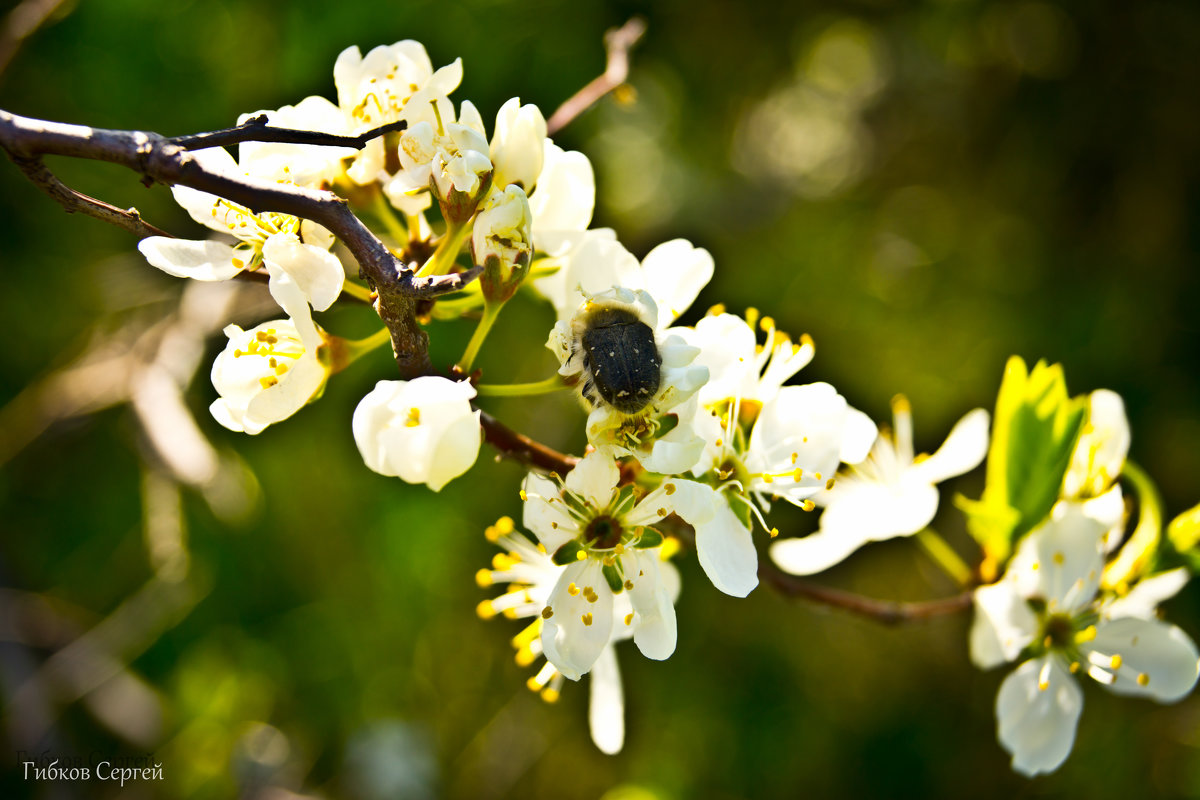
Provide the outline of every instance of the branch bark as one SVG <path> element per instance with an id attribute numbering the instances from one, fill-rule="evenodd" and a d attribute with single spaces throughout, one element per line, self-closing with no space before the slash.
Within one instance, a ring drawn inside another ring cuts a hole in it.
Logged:
<path id="1" fill-rule="evenodd" d="M 817 584 L 785 573 L 767 559 L 760 559 L 759 576 L 761 580 L 786 597 L 804 599 L 859 615 L 885 625 L 895 625 L 920 621 L 961 612 L 971 607 L 973 593 L 969 592 L 929 601 L 911 602 L 880 600 Z"/>
<path id="2" fill-rule="evenodd" d="M 275 129 L 257 122 L 207 136 L 183 137 L 184 145 L 151 132 L 96 129 L 23 117 L 0 110 L 0 144 L 28 177 L 69 211 L 79 211 L 102 219 L 142 236 L 164 233 L 142 221 L 135 210 L 123 211 L 65 187 L 42 163 L 43 156 L 54 155 L 110 162 L 134 171 L 147 182 L 181 185 L 226 198 L 257 213 L 277 212 L 315 221 L 330 230 L 345 244 L 359 265 L 361 274 L 378 294 L 378 312 L 390 331 L 398 368 L 405 378 L 430 372 L 427 337 L 416 321 L 416 301 L 459 290 L 478 275 L 475 271 L 434 278 L 418 278 L 352 212 L 345 200 L 330 192 L 208 172 L 189 151 L 190 147 L 211 146 L 214 141 L 250 141 L 259 133 L 278 141 L 327 144 L 331 138 L 319 133 L 317 143 L 310 132 Z M 397 128 L 393 124 L 364 135 L 374 135 Z M 345 144 L 345 137 L 333 137 L 339 145 Z"/>

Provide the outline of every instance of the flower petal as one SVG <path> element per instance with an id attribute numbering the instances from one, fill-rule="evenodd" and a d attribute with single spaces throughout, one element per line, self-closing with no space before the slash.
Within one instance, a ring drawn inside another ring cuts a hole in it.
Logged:
<path id="1" fill-rule="evenodd" d="M 589 727 L 593 741 L 600 750 L 609 755 L 614 755 L 622 750 L 625 734 L 623 693 L 620 673 L 614 647 L 610 645 L 604 648 L 592 668 L 589 691 Z"/>
<path id="2" fill-rule="evenodd" d="M 213 241 L 195 241 L 161 237 L 148 237 L 139 242 L 138 248 L 150 264 L 173 276 L 203 281 L 223 281 L 234 277 L 243 269 L 232 263 L 236 254 L 233 247 L 225 243 Z"/>
<path id="3" fill-rule="evenodd" d="M 1047 601 L 1050 611 L 1073 611 L 1088 605 L 1095 596 L 1103 564 L 1102 539 L 1106 531 L 1104 525 L 1084 514 L 1079 504 L 1062 502 L 1055 507 L 1049 519 L 1026 537 L 1009 567 L 1009 572 L 1017 582 L 1020 593 L 1026 597 L 1040 597 Z"/>
<path id="4" fill-rule="evenodd" d="M 1037 620 L 1025 599 L 1018 594 L 1012 581 L 1003 581 L 996 584 L 981 586 L 975 590 L 973 598 L 975 615 L 970 634 L 970 654 L 972 662 L 981 669 L 987 669 L 1015 660 L 1023 648 L 1033 640 L 1038 630 Z"/>
<path id="5" fill-rule="evenodd" d="M 975 409 L 958 421 L 943 444 L 932 456 L 916 462 L 912 468 L 927 483 L 939 483 L 951 477 L 966 473 L 979 465 L 987 453 L 988 445 L 989 413 L 983 409 Z"/>
<path id="6" fill-rule="evenodd" d="M 613 596 L 601 571 L 600 561 L 587 559 L 570 565 L 563 571 L 548 601 L 549 616 L 543 611 L 541 639 L 544 652 L 548 660 L 568 679 L 577 680 L 592 667 L 611 638 L 613 626 Z M 595 602 L 589 601 L 589 597 L 597 598 Z"/>
<path id="7" fill-rule="evenodd" d="M 634 641 L 644 656 L 656 660 L 665 660 L 675 652 L 677 637 L 676 615 L 668 586 L 662 581 L 659 571 L 658 550 L 646 552 L 636 551 L 622 558 L 622 564 L 628 581 L 633 585 L 628 590 L 633 609 L 632 626 L 634 630 Z"/>
<path id="8" fill-rule="evenodd" d="M 535 473 L 529 473 L 526 477 L 523 487 L 526 499 L 523 505 L 523 526 L 535 534 L 550 554 L 579 534 L 577 524 L 570 515 L 566 506 L 559 496 L 558 488 L 554 482 Z"/>
<path id="9" fill-rule="evenodd" d="M 582 458 L 567 475 L 565 482 L 566 488 L 588 499 L 593 506 L 598 509 L 604 508 L 609 502 L 620 478 L 620 471 L 610 452 L 597 450 Z"/>
<path id="10" fill-rule="evenodd" d="M 696 247 L 684 239 L 676 239 L 657 246 L 648 253 L 641 263 L 645 289 L 653 296 L 658 306 L 658 329 L 665 329 L 688 308 L 711 279 L 714 272 L 714 260 L 706 249 Z"/>
<path id="11" fill-rule="evenodd" d="M 722 501 L 716 506 L 714 516 L 710 521 L 696 525 L 696 546 L 699 562 L 715 588 L 731 596 L 746 597 L 758 584 L 758 560 L 751 533 L 730 509 L 726 502 Z"/>
<path id="12" fill-rule="evenodd" d="M 1012 768 L 1028 777 L 1054 771 L 1065 761 L 1072 748 L 1083 700 L 1082 693 L 1073 678 L 1053 656 L 1027 661 L 1006 678 L 999 689 L 996 701 L 997 731 L 1000 744 L 1013 755 Z"/>
<path id="13" fill-rule="evenodd" d="M 1133 617 L 1145 619 L 1154 619 L 1157 607 L 1163 602 L 1175 596 L 1186 584 L 1190 578 L 1190 573 L 1187 567 L 1180 567 L 1138 581 L 1126 595 L 1112 602 L 1105 610 L 1105 616 L 1111 619 L 1126 617 Z"/>
<path id="14" fill-rule="evenodd" d="M 1109 690 L 1122 695 L 1148 696 L 1160 702 L 1174 702 L 1188 694 L 1195 686 L 1200 669 L 1200 655 L 1195 644 L 1180 628 L 1159 620 L 1128 617 L 1099 623 L 1097 635 L 1087 646 L 1089 659 L 1093 664 L 1102 659 L 1100 666 L 1116 676 L 1112 684 L 1101 681 Z M 1121 661 L 1113 668 L 1111 658 L 1118 655 Z"/>
<path id="15" fill-rule="evenodd" d="M 294 233 L 270 235 L 263 247 L 264 262 L 272 278 L 272 284 L 277 282 L 281 272 L 287 274 L 297 285 L 315 310 L 322 311 L 330 307 L 340 294 L 345 278 L 345 272 L 339 259 L 331 253 L 314 245 L 303 244 Z M 277 296 L 276 301 L 283 305 L 283 301 Z M 276 292 L 272 286 L 273 297 Z"/>

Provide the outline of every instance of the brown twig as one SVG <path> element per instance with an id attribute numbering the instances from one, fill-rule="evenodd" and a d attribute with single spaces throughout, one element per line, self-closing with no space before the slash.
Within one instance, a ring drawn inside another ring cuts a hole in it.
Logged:
<path id="1" fill-rule="evenodd" d="M 552 136 L 597 102 L 605 95 L 623 84 L 627 80 L 629 69 L 629 52 L 646 31 L 646 21 L 639 17 L 633 17 L 619 28 L 609 30 L 605 35 L 605 45 L 607 53 L 606 68 L 602 74 L 590 82 L 559 106 L 547 122 L 547 135 Z"/>
<path id="2" fill-rule="evenodd" d="M 511 429 L 487 413 L 480 411 L 480 421 L 484 432 L 485 440 L 504 456 L 518 460 L 542 471 L 555 473 L 564 477 L 578 462 L 577 458 L 561 453 Z"/>
<path id="3" fill-rule="evenodd" d="M 65 0 L 24 0 L 9 12 L 0 31 L 0 75 L 3 73 L 20 48 L 24 41 L 40 28 L 59 8 Z"/>
<path id="4" fill-rule="evenodd" d="M 171 137 L 167 141 L 186 150 L 194 150 L 252 142 L 264 142 L 331 147 L 346 147 L 358 150 L 363 148 L 372 140 L 386 134 L 405 130 L 408 123 L 404 120 L 390 123 L 354 136 L 330 134 L 314 131 L 283 128 L 270 126 L 268 114 L 260 114 L 233 128 L 199 134 Z"/>
<path id="5" fill-rule="evenodd" d="M 181 185 L 223 197 L 256 213 L 275 212 L 312 220 L 331 230 L 347 247 L 359 265 L 361 273 L 378 295 L 377 310 L 390 331 L 397 364 L 403 376 L 410 377 L 430 372 L 427 335 L 416 322 L 416 301 L 459 290 L 477 275 L 471 271 L 437 278 L 418 278 L 351 211 L 346 201 L 333 193 L 250 178 L 234 177 L 206 170 L 187 149 L 153 132 L 97 129 L 28 118 L 0 110 L 0 144 L 31 178 L 50 174 L 35 167 L 43 155 L 57 155 L 110 162 L 133 170 L 147 182 Z M 101 216 L 94 202 L 86 203 L 78 192 L 58 190 L 54 181 L 34 180 L 35 184 L 69 209 L 82 211 L 130 229 L 129 214 Z"/>
<path id="6" fill-rule="evenodd" d="M 64 208 L 67 213 L 79 212 L 120 227 L 141 238 L 152 236 L 172 236 L 165 231 L 144 221 L 135 207 L 123 210 L 70 188 L 60 181 L 46 166 L 41 158 L 27 158 L 13 155 L 13 161 L 29 180 L 42 189 Z"/>
<path id="7" fill-rule="evenodd" d="M 911 602 L 880 600 L 813 583 L 801 578 L 785 573 L 768 560 L 760 559 L 758 574 L 761 580 L 783 595 L 792 598 L 801 598 L 863 616 L 885 625 L 893 625 L 918 621 L 958 613 L 970 608 L 972 601 L 972 592 L 965 592 L 949 597 L 929 601 Z"/>

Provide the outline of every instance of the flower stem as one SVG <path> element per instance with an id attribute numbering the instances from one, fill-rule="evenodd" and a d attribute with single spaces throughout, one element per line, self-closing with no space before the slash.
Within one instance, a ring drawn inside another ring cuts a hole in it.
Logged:
<path id="1" fill-rule="evenodd" d="M 478 395 L 483 396 L 526 396 L 544 394 L 568 388 L 557 373 L 541 381 L 509 384 L 480 384 L 475 387 Z"/>
<path id="2" fill-rule="evenodd" d="M 916 534 L 916 539 L 918 544 L 944 572 L 960 586 L 966 586 L 971 582 L 972 571 L 962 559 L 939 534 L 930 528 L 926 528 Z"/>
<path id="3" fill-rule="evenodd" d="M 471 232 L 472 226 L 471 222 L 456 225 L 452 223 L 450 227 L 440 241 L 434 253 L 417 273 L 417 277 L 427 277 L 447 274 L 457 258 L 462 248 L 462 244 Z"/>
<path id="4" fill-rule="evenodd" d="M 391 342 L 390 331 L 386 328 L 382 328 L 375 333 L 362 339 L 354 340 L 337 337 L 330 337 L 333 355 L 332 372 L 339 372 L 361 357 L 383 345 Z"/>
<path id="5" fill-rule="evenodd" d="M 369 303 L 373 302 L 372 292 L 369 288 L 350 281 L 343 282 L 342 293 L 359 300 Z"/>
<path id="6" fill-rule="evenodd" d="M 387 230 L 388 234 L 395 240 L 398 246 L 403 246 L 408 240 L 408 232 L 393 210 L 391 205 L 381 192 L 375 195 L 372 201 L 371 210 Z"/>
<path id="7" fill-rule="evenodd" d="M 459 368 L 465 373 L 470 373 L 476 357 L 491 328 L 499 314 L 503 304 L 485 303 L 483 314 L 471 338 L 463 355 L 458 364 Z"/>

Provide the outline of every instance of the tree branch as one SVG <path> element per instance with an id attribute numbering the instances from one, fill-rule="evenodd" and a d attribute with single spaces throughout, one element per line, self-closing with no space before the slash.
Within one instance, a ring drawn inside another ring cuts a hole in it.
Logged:
<path id="1" fill-rule="evenodd" d="M 283 128 L 270 126 L 268 115 L 260 114 L 235 127 L 217 131 L 167 138 L 167 142 L 188 150 L 194 150 L 238 144 L 245 142 L 263 142 L 362 149 L 372 140 L 388 133 L 404 131 L 408 122 L 402 120 L 384 125 L 355 136 L 338 135 L 314 131 Z"/>
<path id="2" fill-rule="evenodd" d="M 760 579 L 783 595 L 790 598 L 802 598 L 824 605 L 844 610 L 868 618 L 885 625 L 893 625 L 918 621 L 958 613 L 971 607 L 973 594 L 968 591 L 954 596 L 927 601 L 911 602 L 880 600 L 813 583 L 801 578 L 785 573 L 768 560 L 760 559 L 758 572 Z"/>
<path id="3" fill-rule="evenodd" d="M 547 135 L 552 136 L 601 99 L 626 81 L 629 70 L 629 52 L 646 31 L 646 21 L 639 17 L 633 17 L 619 28 L 609 30 L 605 35 L 607 58 L 605 71 L 582 88 L 558 107 L 547 122 Z"/>
<path id="4" fill-rule="evenodd" d="M 345 200 L 330 192 L 207 171 L 185 147 L 152 132 L 96 129 L 22 117 L 0 110 L 0 144 L 28 176 L 43 155 L 57 155 L 116 163 L 143 176 L 144 181 L 186 186 L 228 199 L 257 213 L 275 212 L 315 221 L 328 229 L 344 243 L 360 266 L 360 272 L 378 294 L 377 309 L 390 332 L 397 365 L 406 378 L 430 372 L 427 337 L 416 321 L 416 300 L 458 290 L 475 276 L 469 272 L 441 280 L 418 279 L 350 209 Z M 103 210 L 98 201 L 87 202 L 55 179 L 51 184 L 39 171 L 38 187 L 50 192 L 65 208 L 81 210 L 132 231 L 130 214 Z M 243 140 L 250 140 L 250 129 L 241 125 Z"/>
<path id="5" fill-rule="evenodd" d="M 152 236 L 170 236 L 172 235 L 144 221 L 135 207 L 123 210 L 70 188 L 59 180 L 46 166 L 40 157 L 29 158 L 13 155 L 12 160 L 30 181 L 61 205 L 67 213 L 79 212 L 120 227 L 141 238 Z"/>
<path id="6" fill-rule="evenodd" d="M 574 468 L 579 459 L 552 449 L 508 427 L 486 412 L 480 411 L 480 420 L 486 441 L 504 456 L 512 458 L 546 472 L 553 472 L 563 477 Z"/>

